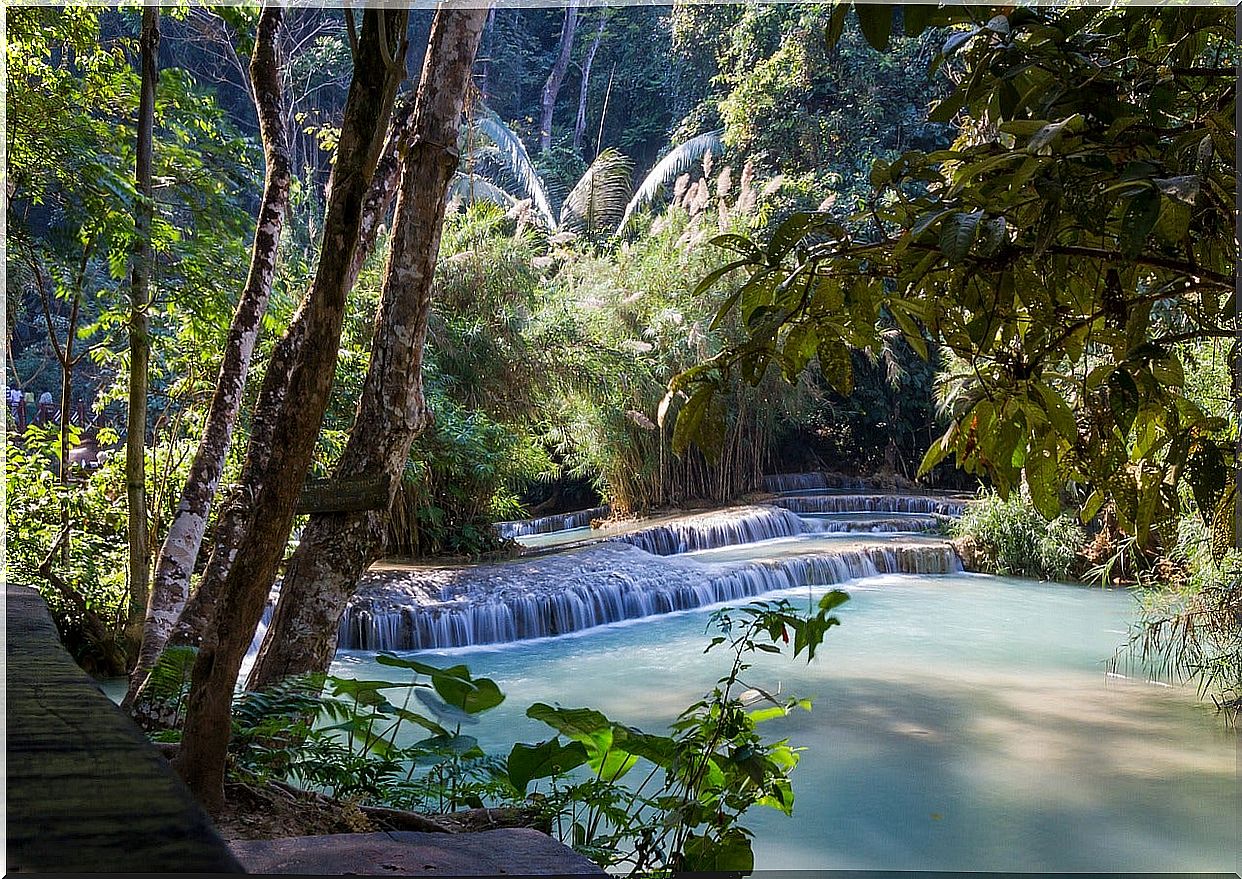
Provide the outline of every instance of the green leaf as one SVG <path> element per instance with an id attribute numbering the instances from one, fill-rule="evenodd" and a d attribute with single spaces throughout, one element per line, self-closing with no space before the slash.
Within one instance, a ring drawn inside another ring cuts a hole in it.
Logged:
<path id="1" fill-rule="evenodd" d="M 709 405 L 715 393 L 715 388 L 709 384 L 698 388 L 683 405 L 677 413 L 671 443 L 673 453 L 680 456 L 687 450 L 691 442 L 695 440 L 706 417 Z"/>
<path id="2" fill-rule="evenodd" d="M 1235 506 L 1236 483 L 1230 485 L 1218 503 L 1212 519 L 1211 550 L 1213 560 L 1218 564 L 1223 560 L 1230 550 L 1239 544 L 1239 536 L 1237 532 Z"/>
<path id="3" fill-rule="evenodd" d="M 958 87 L 944 99 L 937 102 L 928 115 L 928 122 L 944 124 L 950 122 L 959 111 L 965 106 L 967 95 L 964 88 Z"/>
<path id="4" fill-rule="evenodd" d="M 944 218 L 941 225 L 940 248 L 949 262 L 955 264 L 960 263 L 969 252 L 976 238 L 983 215 L 982 209 L 966 213 L 955 212 Z"/>
<path id="5" fill-rule="evenodd" d="M 981 28 L 975 27 L 967 29 L 954 31 L 947 37 L 942 47 L 940 54 L 943 58 L 948 58 L 957 52 L 971 40 L 980 33 Z"/>
<path id="6" fill-rule="evenodd" d="M 750 711 L 747 714 L 753 723 L 761 723 L 779 717 L 786 717 L 789 711 L 782 705 L 770 706 Z"/>
<path id="7" fill-rule="evenodd" d="M 705 294 L 723 277 L 735 269 L 752 264 L 752 260 L 741 259 L 730 262 L 708 274 L 695 288 L 691 295 L 693 299 L 698 299 Z M 735 302 L 737 294 L 730 298 Z"/>
<path id="8" fill-rule="evenodd" d="M 550 740 L 537 745 L 515 744 L 509 754 L 506 766 L 508 780 L 517 791 L 524 795 L 531 781 L 565 773 L 587 762 L 588 756 L 585 746 L 577 740 L 562 744 L 557 736 Z"/>
<path id="9" fill-rule="evenodd" d="M 1162 200 L 1159 191 L 1153 188 L 1145 188 L 1130 199 L 1122 223 L 1119 239 L 1119 244 L 1123 254 L 1128 258 L 1133 258 L 1141 253 L 1146 241 L 1160 217 Z"/>
<path id="10" fill-rule="evenodd" d="M 1076 113 L 1069 117 L 1043 125 L 1031 138 L 1025 147 L 1028 152 L 1038 154 L 1048 154 L 1052 148 L 1064 135 L 1081 129 L 1084 123 L 1084 117 L 1080 114 Z"/>
<path id="11" fill-rule="evenodd" d="M 818 333 L 815 325 L 807 322 L 801 322 L 791 327 L 786 337 L 782 352 L 785 358 L 786 371 L 785 378 L 789 381 L 796 381 L 799 375 L 816 352 Z"/>
<path id="12" fill-rule="evenodd" d="M 709 240 L 710 244 L 733 251 L 742 256 L 747 263 L 760 264 L 764 263 L 764 255 L 758 246 L 747 237 L 734 233 L 730 233 L 715 236 Z"/>
<path id="13" fill-rule="evenodd" d="M 741 828 L 732 827 L 715 839 L 709 837 L 692 834 L 686 840 L 684 854 L 684 871 L 689 872 L 719 873 L 739 871 L 746 873 L 754 870 L 754 859 L 750 841 Z"/>
<path id="14" fill-rule="evenodd" d="M 836 392 L 847 398 L 854 390 L 853 366 L 848 347 L 841 340 L 825 339 L 820 337 L 816 353 L 823 377 Z"/>
<path id="15" fill-rule="evenodd" d="M 887 49 L 890 35 L 892 30 L 894 8 L 889 5 L 883 5 L 855 3 L 855 8 L 863 35 L 869 44 L 878 51 L 883 51 Z"/>
<path id="16" fill-rule="evenodd" d="M 628 754 L 643 758 L 658 766 L 665 768 L 671 766 L 677 757 L 677 744 L 674 738 L 647 733 L 635 728 L 612 724 L 614 747 Z"/>
<path id="17" fill-rule="evenodd" d="M 1048 520 L 1054 519 L 1060 512 L 1059 493 L 1062 486 L 1058 476 L 1058 468 L 1057 455 L 1050 443 L 1035 448 L 1026 456 L 1024 470 L 1032 502 L 1037 510 Z"/>
<path id="18" fill-rule="evenodd" d="M 526 716 L 550 726 L 558 732 L 578 741 L 593 741 L 606 732 L 610 741 L 612 722 L 601 713 L 592 709 L 582 708 L 568 709 L 543 703 L 534 703 L 526 710 Z"/>
<path id="19" fill-rule="evenodd" d="M 849 601 L 850 597 L 848 593 L 842 590 L 831 590 L 822 596 L 818 603 L 818 607 L 821 614 L 826 613 L 840 606 Z"/>
<path id="20" fill-rule="evenodd" d="M 1074 416 L 1069 406 L 1058 392 L 1046 384 L 1036 382 L 1035 386 L 1044 405 L 1044 410 L 1048 417 L 1049 421 L 1060 436 L 1072 443 L 1077 439 L 1077 428 Z"/>
<path id="21" fill-rule="evenodd" d="M 782 222 L 773 233 L 767 248 L 767 264 L 771 267 L 778 267 L 785 257 L 809 234 L 832 223 L 831 215 L 821 212 L 795 212 Z"/>
<path id="22" fill-rule="evenodd" d="M 1205 438 L 1196 442 L 1187 458 L 1185 473 L 1201 515 L 1205 524 L 1210 524 L 1220 497 L 1225 493 L 1230 481 L 1230 469 L 1216 442 L 1209 438 Z"/>
<path id="23" fill-rule="evenodd" d="M 1109 405 L 1117 424 L 1124 432 L 1128 432 L 1133 425 L 1139 409 L 1140 399 L 1138 386 L 1128 371 L 1119 368 L 1112 371 L 1107 380 L 1109 392 Z"/>

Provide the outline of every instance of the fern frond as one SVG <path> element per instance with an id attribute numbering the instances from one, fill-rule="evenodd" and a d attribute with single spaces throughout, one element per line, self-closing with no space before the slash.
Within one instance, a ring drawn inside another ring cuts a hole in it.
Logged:
<path id="1" fill-rule="evenodd" d="M 623 234 L 634 214 L 652 202 L 664 188 L 674 183 L 680 175 L 688 171 L 708 153 L 721 155 L 723 151 L 722 129 L 699 135 L 674 147 L 646 176 L 633 195 L 616 230 L 616 235 Z"/>
<path id="2" fill-rule="evenodd" d="M 445 198 L 451 202 L 455 199 L 467 205 L 482 201 L 492 202 L 508 210 L 518 202 L 515 197 L 487 179 L 473 174 L 466 174 L 458 172 L 450 181 Z"/>
<path id="3" fill-rule="evenodd" d="M 631 192 L 633 164 L 630 159 L 615 149 L 609 148 L 600 153 L 567 196 L 561 208 L 560 227 L 565 230 L 589 235 L 615 226 L 624 213 Z"/>
<path id="4" fill-rule="evenodd" d="M 550 206 L 545 186 L 519 136 L 493 111 L 485 107 L 478 107 L 473 122 L 475 129 L 493 143 L 496 149 L 488 152 L 490 156 L 503 164 L 506 170 L 518 180 L 526 195 L 532 199 L 538 213 L 550 228 L 556 229 L 556 221 Z"/>

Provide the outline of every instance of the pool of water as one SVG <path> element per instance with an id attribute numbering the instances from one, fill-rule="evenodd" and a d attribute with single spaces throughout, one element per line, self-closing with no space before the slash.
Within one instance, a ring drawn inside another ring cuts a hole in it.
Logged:
<path id="1" fill-rule="evenodd" d="M 1127 592 L 960 574 L 937 577 L 885 576 L 850 583 L 851 597 L 813 664 L 763 655 L 746 677 L 748 683 L 812 698 L 815 710 L 766 724 L 767 734 L 806 748 L 793 778 L 797 801 L 792 819 L 770 809 L 755 809 L 744 822 L 755 832 L 756 867 L 760 869 L 996 870 L 1011 871 L 1234 871 L 1237 867 L 1239 798 L 1236 739 L 1191 691 L 1106 675 L 1106 662 L 1123 639 L 1135 605 Z M 421 654 L 425 660 L 468 663 L 474 673 L 495 678 L 508 698 L 469 730 L 489 750 L 506 754 L 512 742 L 546 740 L 552 730 L 523 716 L 532 701 L 594 707 L 616 720 L 658 731 L 726 672 L 728 656 L 717 651 L 704 655 L 708 611 L 703 609 L 603 627 L 559 638 Z M 332 667 L 335 674 L 371 678 L 393 677 L 368 654 L 341 653 Z M 805 588 L 789 595 L 795 602 L 814 598 Z"/>

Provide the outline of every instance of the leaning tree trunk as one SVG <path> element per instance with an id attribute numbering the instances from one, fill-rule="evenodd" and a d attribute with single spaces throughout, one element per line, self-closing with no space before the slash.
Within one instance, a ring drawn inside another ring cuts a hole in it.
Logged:
<path id="1" fill-rule="evenodd" d="M 214 535 L 213 548 L 199 586 L 182 607 L 166 643 L 170 646 L 198 646 L 208 623 L 217 598 L 219 584 L 223 582 L 234 557 L 237 540 L 242 530 L 250 499 L 244 487 L 220 509 Z M 350 264 L 345 290 L 351 290 L 367 257 L 373 248 L 381 225 L 396 198 L 402 162 L 401 153 L 408 140 L 413 118 L 413 101 L 398 102 L 367 194 L 363 202 L 359 231 L 359 241 Z M 299 310 L 285 335 L 275 347 L 267 369 L 270 384 L 276 388 L 286 388 L 297 351 L 303 337 L 306 313 Z M 270 444 L 270 435 L 253 433 L 251 443 Z M 260 423 L 255 428 L 258 432 L 269 429 L 271 423 Z M 278 402 L 274 397 L 268 402 L 274 405 Z"/>
<path id="2" fill-rule="evenodd" d="M 573 148 L 576 152 L 580 152 L 586 123 L 586 114 L 589 83 L 594 58 L 599 48 L 606 25 L 608 15 L 607 7 L 600 9 L 600 17 L 595 36 L 589 48 L 583 63 L 579 94 L 578 108 L 573 137 Z"/>
<path id="3" fill-rule="evenodd" d="M 414 109 L 411 141 L 403 163 L 401 188 L 393 224 L 393 234 L 366 381 L 353 430 L 336 470 L 336 478 L 388 477 L 390 489 L 384 509 L 359 512 L 318 513 L 311 517 L 283 578 L 279 603 L 247 686 L 255 690 L 293 674 L 326 670 L 335 650 L 338 622 L 363 570 L 373 561 L 382 541 L 385 519 L 414 439 L 428 423 L 421 368 L 433 280 L 445 207 L 445 192 L 458 163 L 457 145 L 465 95 L 486 12 L 485 8 L 442 9 L 436 13 Z"/>
<path id="4" fill-rule="evenodd" d="M 249 272 L 232 320 L 204 430 L 173 520 L 161 549 L 147 607 L 141 650 L 122 707 L 129 708 L 162 650 L 188 596 L 190 578 L 196 562 L 237 419 L 256 341 L 266 313 L 289 194 L 291 176 L 280 99 L 280 70 L 276 46 L 283 15 L 282 7 L 268 6 L 260 16 L 250 68 L 250 79 L 266 161 L 266 178 L 258 214 Z"/>
<path id="5" fill-rule="evenodd" d="M 545 151 L 551 148 L 553 115 L 560 88 L 568 68 L 576 26 L 578 10 L 578 0 L 571 0 L 567 7 L 558 45 L 558 53 L 542 92 L 541 99 L 540 132 L 540 149 Z"/>
<path id="6" fill-rule="evenodd" d="M 159 35 L 159 7 L 149 4 L 144 7 L 140 41 L 141 82 L 139 104 L 136 155 L 135 239 L 131 279 L 129 388 L 127 421 L 126 470 L 128 521 L 130 627 L 136 631 L 147 606 L 149 577 L 148 524 L 145 475 L 145 449 L 150 346 L 148 309 L 152 254 L 150 233 L 153 213 L 152 188 L 153 128 Z M 62 421 L 69 414 L 62 411 Z"/>
<path id="7" fill-rule="evenodd" d="M 322 417 L 328 401 L 344 317 L 350 268 L 358 244 L 362 205 L 373 176 L 397 88 L 403 74 L 407 11 L 367 9 L 354 48 L 354 73 L 346 102 L 332 176 L 319 261 L 313 285 L 301 308 L 300 344 L 293 346 L 287 384 L 276 386 L 277 373 L 268 372 L 262 388 L 241 480 L 251 498 L 240 526 L 230 565 L 219 587 L 215 607 L 193 666 L 181 747 L 174 765 L 196 796 L 211 812 L 221 809 L 232 696 L 242 659 L 259 620 L 291 530 L 295 504 L 309 468 Z"/>

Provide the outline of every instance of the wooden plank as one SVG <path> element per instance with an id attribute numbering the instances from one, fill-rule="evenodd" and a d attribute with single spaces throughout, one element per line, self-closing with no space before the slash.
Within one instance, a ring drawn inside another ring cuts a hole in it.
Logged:
<path id="1" fill-rule="evenodd" d="M 342 479 L 308 479 L 301 492 L 295 510 L 298 514 L 328 512 L 354 512 L 386 509 L 389 501 L 390 478 L 386 475 L 372 477 L 353 477 Z"/>

